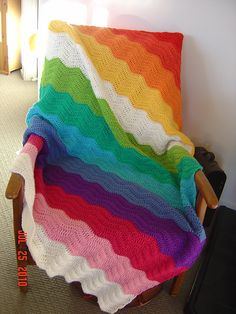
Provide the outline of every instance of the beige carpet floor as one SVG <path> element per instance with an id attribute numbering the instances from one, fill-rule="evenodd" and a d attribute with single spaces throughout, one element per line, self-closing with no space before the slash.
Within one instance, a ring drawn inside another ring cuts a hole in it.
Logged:
<path id="1" fill-rule="evenodd" d="M 37 86 L 36 82 L 24 82 L 21 78 L 19 72 L 14 72 L 8 76 L 0 75 L 0 172 L 1 176 L 0 185 L 0 314 L 36 314 L 40 313 L 53 314 L 96 314 L 101 313 L 98 307 L 85 301 L 80 297 L 76 288 L 66 283 L 63 278 L 59 277 L 50 279 L 44 271 L 35 266 L 28 266 L 29 290 L 27 294 L 20 293 L 17 286 L 16 267 L 16 263 L 13 234 L 12 213 L 11 203 L 4 196 L 5 190 L 10 174 L 10 168 L 16 156 L 16 151 L 21 148 L 22 135 L 25 129 L 25 116 L 29 108 L 37 100 Z M 188 275 L 186 284 L 177 298 L 173 298 L 168 295 L 168 291 L 169 283 L 166 284 L 161 294 L 145 306 L 138 308 L 134 308 L 120 311 L 119 313 L 136 314 L 181 314 L 193 280 L 195 270 L 191 270 Z"/>

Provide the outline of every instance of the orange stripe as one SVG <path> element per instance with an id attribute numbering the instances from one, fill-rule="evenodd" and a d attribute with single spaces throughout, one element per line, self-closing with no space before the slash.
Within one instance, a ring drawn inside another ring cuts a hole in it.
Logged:
<path id="1" fill-rule="evenodd" d="M 112 28 L 111 31 L 115 34 L 120 35 L 124 35 L 131 41 L 136 42 L 143 46 L 149 53 L 154 54 L 160 57 L 162 64 L 165 69 L 169 70 L 173 73 L 177 87 L 180 88 L 180 75 L 181 55 L 183 36 L 181 33 L 156 32 L 136 31 L 132 30 L 120 29 L 116 29 Z"/>
<path id="2" fill-rule="evenodd" d="M 159 57 L 148 52 L 139 44 L 128 40 L 124 35 L 114 35 L 110 29 L 83 26 L 79 26 L 79 30 L 85 34 L 94 37 L 98 43 L 108 46 L 111 50 L 114 56 L 126 62 L 132 72 L 139 74 L 143 76 L 148 86 L 159 90 L 164 100 L 173 110 L 174 119 L 180 127 L 181 125 L 181 99 L 180 90 L 177 88 L 174 77 L 172 72 L 167 70 L 163 67 Z"/>
<path id="3" fill-rule="evenodd" d="M 49 24 L 49 29 L 54 32 L 66 32 L 76 43 L 81 45 L 86 51 L 87 56 L 95 66 L 102 80 L 109 81 L 113 86 L 117 94 L 127 96 L 133 107 L 145 111 L 151 120 L 159 122 L 163 127 L 168 135 L 176 135 L 180 137 L 183 143 L 184 143 L 191 147 L 193 146 L 190 140 L 182 132 L 178 131 L 178 126 L 173 117 L 173 112 L 170 106 L 166 103 L 161 95 L 160 91 L 154 88 L 150 88 L 145 81 L 143 76 L 131 72 L 126 62 L 114 57 L 109 46 L 99 44 L 94 37 L 85 34 L 79 31 L 78 26 L 72 26 L 60 21 L 54 21 Z"/>

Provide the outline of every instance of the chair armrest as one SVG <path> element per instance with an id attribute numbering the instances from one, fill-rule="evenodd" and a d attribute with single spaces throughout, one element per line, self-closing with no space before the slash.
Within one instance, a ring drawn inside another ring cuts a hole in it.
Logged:
<path id="1" fill-rule="evenodd" d="M 17 199 L 22 188 L 24 184 L 24 180 L 22 176 L 18 174 L 14 173 L 13 172 L 8 183 L 6 190 L 5 195 L 7 199 Z"/>
<path id="2" fill-rule="evenodd" d="M 208 208 L 215 209 L 218 207 L 218 199 L 211 185 L 208 180 L 204 174 L 201 170 L 200 170 L 195 173 L 195 181 L 197 188 L 199 192 L 205 200 Z"/>
<path id="3" fill-rule="evenodd" d="M 208 180 L 204 174 L 201 170 L 200 170 L 196 172 L 195 177 L 195 181 L 197 188 L 204 198 L 206 202 L 208 207 L 214 209 L 218 207 L 218 199 L 211 185 Z M 14 173 L 13 172 L 8 183 L 5 195 L 7 199 L 16 199 L 22 187 L 23 187 L 24 181 L 23 177 L 21 175 Z"/>

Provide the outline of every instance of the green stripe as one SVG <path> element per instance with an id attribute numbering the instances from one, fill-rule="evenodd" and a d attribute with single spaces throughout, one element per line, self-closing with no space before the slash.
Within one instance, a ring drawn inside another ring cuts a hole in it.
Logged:
<path id="1" fill-rule="evenodd" d="M 121 146 L 131 148 L 133 148 L 143 155 L 148 157 L 156 161 L 165 168 L 172 172 L 178 173 L 178 165 L 183 157 L 189 157 L 192 159 L 186 150 L 179 146 L 176 146 L 161 155 L 157 155 L 149 145 L 139 145 L 132 134 L 127 133 L 122 129 L 110 108 L 107 102 L 103 99 L 97 99 L 93 92 L 90 81 L 87 79 L 79 68 L 69 68 L 64 65 L 59 58 L 57 58 L 50 60 L 45 59 L 45 65 L 41 83 L 42 87 L 48 84 L 53 84 L 54 89 L 60 92 L 68 92 L 76 103 L 77 102 L 88 105 L 95 115 L 99 116 L 103 116 L 110 128 L 114 136 Z M 67 78 L 66 80 L 62 79 L 65 77 Z"/>

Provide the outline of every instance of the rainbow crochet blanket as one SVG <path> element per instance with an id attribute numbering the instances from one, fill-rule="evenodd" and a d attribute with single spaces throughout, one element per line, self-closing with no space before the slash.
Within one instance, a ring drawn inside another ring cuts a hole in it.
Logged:
<path id="1" fill-rule="evenodd" d="M 48 46 L 40 91 L 40 99 L 30 110 L 27 116 L 27 129 L 24 136 L 24 146 L 15 163 L 13 171 L 21 174 L 25 180 L 25 195 L 22 225 L 28 236 L 27 244 L 36 264 L 51 276 L 62 275 L 67 282 L 80 281 L 85 292 L 97 296 L 100 307 L 104 312 L 113 313 L 122 308 L 142 292 L 171 278 L 189 268 L 197 258 L 204 244 L 205 233 L 194 211 L 196 194 L 194 175 L 201 167 L 192 156 L 193 144 L 181 131 L 180 62 L 183 35 L 176 33 L 159 33 L 81 26 L 72 26 L 59 21 L 50 23 Z"/>

